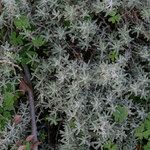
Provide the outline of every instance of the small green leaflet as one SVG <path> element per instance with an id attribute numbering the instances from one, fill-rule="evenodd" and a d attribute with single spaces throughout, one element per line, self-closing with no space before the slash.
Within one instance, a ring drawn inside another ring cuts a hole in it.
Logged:
<path id="1" fill-rule="evenodd" d="M 126 119 L 128 115 L 128 111 L 126 107 L 124 106 L 118 105 L 116 108 L 116 110 L 113 114 L 114 118 L 116 122 L 121 123 L 126 120 Z"/>
<path id="2" fill-rule="evenodd" d="M 28 141 L 26 144 L 26 150 L 31 150 L 30 147 L 30 143 Z"/>
<path id="3" fill-rule="evenodd" d="M 10 42 L 11 44 L 16 46 L 17 45 L 23 45 L 23 37 L 24 36 L 20 35 L 17 36 L 16 32 L 12 32 L 10 36 Z"/>
<path id="4" fill-rule="evenodd" d="M 39 47 L 43 45 L 45 42 L 44 38 L 40 36 L 38 36 L 32 39 L 32 43 L 35 47 Z"/>
<path id="5" fill-rule="evenodd" d="M 20 61 L 22 64 L 26 64 L 30 63 L 31 59 L 29 56 L 34 57 L 32 56 L 37 55 L 37 53 L 33 51 L 29 50 L 31 51 L 26 51 L 28 52 L 25 51 L 21 52 L 20 55 Z"/>
<path id="6" fill-rule="evenodd" d="M 146 119 L 144 123 L 146 129 L 149 130 L 150 130 L 150 119 Z"/>
<path id="7" fill-rule="evenodd" d="M 109 57 L 113 63 L 114 62 L 115 62 L 116 59 L 117 61 L 118 55 L 116 51 L 112 51 L 109 53 Z"/>
<path id="8" fill-rule="evenodd" d="M 144 139 L 148 139 L 150 136 L 150 113 L 147 117 L 147 119 L 143 122 L 145 123 L 142 123 L 138 128 L 137 127 L 135 131 L 135 135 L 138 139 L 142 140 L 144 137 Z"/>
<path id="9" fill-rule="evenodd" d="M 14 109 L 14 105 L 15 101 L 19 98 L 19 93 L 16 92 L 14 95 L 14 93 L 6 92 L 4 95 L 3 108 L 6 108 L 4 109 L 9 111 Z"/>
<path id="10" fill-rule="evenodd" d="M 73 118 L 69 121 L 69 125 L 71 129 L 74 129 L 76 126 L 75 122 L 75 118 Z"/>
<path id="11" fill-rule="evenodd" d="M 114 144 L 113 144 L 110 140 L 106 142 L 103 146 L 104 150 L 106 149 L 107 150 L 117 150 L 117 146 Z"/>
<path id="12" fill-rule="evenodd" d="M 19 96 L 17 92 L 13 92 L 15 91 L 15 89 L 14 85 L 8 84 L 7 85 L 3 92 L 4 99 L 3 104 L 3 109 L 11 111 L 9 110 L 12 110 L 14 107 L 14 103 L 18 98 Z"/>
<path id="13" fill-rule="evenodd" d="M 121 17 L 119 13 L 118 15 L 116 11 L 112 11 L 109 13 L 110 19 L 109 17 L 108 21 L 114 23 L 112 24 L 117 23 L 121 20 Z"/>
<path id="14" fill-rule="evenodd" d="M 11 92 L 6 92 L 4 96 L 3 108 L 4 106 L 6 110 L 12 110 L 14 107 L 14 100 L 15 102 L 14 94 L 10 93 Z"/>
<path id="15" fill-rule="evenodd" d="M 15 19 L 14 22 L 14 26 L 15 24 L 16 28 L 20 29 L 18 30 L 26 29 L 30 28 L 30 24 L 28 18 L 25 16 L 20 16 L 20 17 Z"/>
<path id="16" fill-rule="evenodd" d="M 143 138 L 144 127 L 144 123 L 140 125 L 135 131 L 135 136 L 142 140 Z"/>
<path id="17" fill-rule="evenodd" d="M 6 122 L 11 119 L 14 109 L 14 104 L 19 97 L 19 92 L 16 92 L 15 87 L 15 85 L 13 84 L 6 84 L 6 85 L 3 90 L 2 92 L 3 96 L 4 99 L 1 107 L 0 108 L 0 130 L 2 130 L 5 126 Z"/>
<path id="18" fill-rule="evenodd" d="M 150 141 L 145 145 L 144 146 L 144 150 L 150 150 Z"/>

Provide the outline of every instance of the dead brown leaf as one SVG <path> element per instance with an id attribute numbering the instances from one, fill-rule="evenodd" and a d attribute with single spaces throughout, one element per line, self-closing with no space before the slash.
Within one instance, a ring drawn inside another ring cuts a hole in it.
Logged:
<path id="1" fill-rule="evenodd" d="M 19 146 L 18 150 L 26 150 L 26 146 L 24 145 L 20 145 L 22 146 Z"/>
<path id="2" fill-rule="evenodd" d="M 28 90 L 28 87 L 24 80 L 22 79 L 20 80 L 19 89 L 24 96 L 25 92 L 29 91 Z"/>
<path id="3" fill-rule="evenodd" d="M 14 119 L 14 123 L 17 124 L 19 124 L 22 120 L 22 119 L 21 115 L 15 115 Z"/>
<path id="4" fill-rule="evenodd" d="M 34 135 L 29 135 L 26 139 L 27 142 L 31 142 L 34 138 Z"/>

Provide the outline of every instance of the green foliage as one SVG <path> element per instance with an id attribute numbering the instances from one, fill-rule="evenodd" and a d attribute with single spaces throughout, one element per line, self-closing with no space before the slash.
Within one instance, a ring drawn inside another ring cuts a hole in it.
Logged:
<path id="1" fill-rule="evenodd" d="M 149 142 L 150 138 L 150 114 L 149 114 L 143 123 L 137 128 L 136 128 L 135 132 L 135 136 L 139 139 L 137 140 L 141 140 L 140 141 L 144 146 L 143 145 L 144 149 L 145 150 L 149 150 L 150 148 L 150 140 Z"/>
<path id="2" fill-rule="evenodd" d="M 5 110 L 12 110 L 13 108 L 14 103 L 15 99 L 14 94 L 9 92 L 7 92 L 4 94 L 4 98 L 3 107 L 5 107 Z"/>
<path id="3" fill-rule="evenodd" d="M 116 23 L 120 23 L 118 22 L 122 19 L 121 18 L 120 14 L 117 13 L 117 11 L 112 11 L 108 14 L 109 16 L 109 17 L 108 21 L 114 24 Z"/>
<path id="4" fill-rule="evenodd" d="M 8 120 L 11 119 L 11 113 L 8 111 L 1 108 L 0 109 L 0 130 L 1 132 L 4 128 Z"/>
<path id="5" fill-rule="evenodd" d="M 31 50 L 25 51 L 27 50 L 22 50 L 20 53 L 19 57 L 20 57 L 19 63 L 20 62 L 22 64 L 30 64 L 32 60 L 31 59 L 32 57 L 37 56 L 37 53 L 35 51 Z"/>
<path id="6" fill-rule="evenodd" d="M 17 100 L 19 95 L 17 94 L 19 93 L 15 93 L 15 89 L 14 85 L 8 84 L 7 84 L 5 89 L 4 90 L 3 96 L 4 95 L 3 107 L 5 110 L 9 110 L 9 111 L 13 110 L 14 106 L 14 102 Z"/>
<path id="7" fill-rule="evenodd" d="M 118 105 L 116 108 L 116 110 L 113 114 L 114 118 L 116 122 L 121 123 L 126 120 L 126 119 L 128 115 L 128 111 L 126 107 L 124 106 Z"/>
<path id="8" fill-rule="evenodd" d="M 32 39 L 32 43 L 35 47 L 39 47 L 45 44 L 45 41 L 43 37 L 39 36 L 36 37 Z"/>
<path id="9" fill-rule="evenodd" d="M 0 129 L 1 131 L 4 127 L 7 121 L 10 120 L 13 114 L 15 103 L 16 101 L 19 97 L 19 93 L 17 92 L 15 92 L 15 88 L 14 85 L 8 84 L 7 84 L 5 89 L 4 87 L 3 94 L 4 98 L 2 106 L 0 108 Z"/>
<path id="10" fill-rule="evenodd" d="M 43 140 L 47 139 L 47 133 L 44 131 L 39 131 L 39 140 L 41 141 L 45 141 Z"/>
<path id="11" fill-rule="evenodd" d="M 69 123 L 70 128 L 74 129 L 76 126 L 75 122 L 75 118 L 72 118 Z"/>
<path id="12" fill-rule="evenodd" d="M 150 141 L 145 145 L 144 146 L 144 150 L 150 150 Z"/>
<path id="13" fill-rule="evenodd" d="M 117 146 L 109 140 L 109 141 L 106 142 L 103 146 L 104 150 L 117 150 Z"/>
<path id="14" fill-rule="evenodd" d="M 115 51 L 111 51 L 109 54 L 109 57 L 113 63 L 114 62 L 117 60 L 118 56 L 117 52 L 114 50 Z"/>
<path id="15" fill-rule="evenodd" d="M 135 135 L 138 139 L 142 140 L 143 139 L 149 139 L 150 137 L 150 113 L 147 118 L 135 131 Z"/>
<path id="16" fill-rule="evenodd" d="M 11 44 L 16 46 L 19 45 L 23 45 L 23 36 L 22 35 L 18 35 L 18 37 L 16 32 L 12 32 L 10 36 L 10 42 Z"/>
<path id="17" fill-rule="evenodd" d="M 20 17 L 15 19 L 14 22 L 14 24 L 16 27 L 17 28 L 20 30 L 25 29 L 27 29 L 31 27 L 28 19 L 26 16 L 20 16 Z"/>
<path id="18" fill-rule="evenodd" d="M 26 148 L 26 150 L 31 150 L 31 146 L 30 142 L 26 142 L 26 146 L 25 144 Z"/>

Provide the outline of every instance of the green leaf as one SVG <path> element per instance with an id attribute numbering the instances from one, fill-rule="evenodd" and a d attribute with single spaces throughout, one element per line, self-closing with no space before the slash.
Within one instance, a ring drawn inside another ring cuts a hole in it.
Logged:
<path id="1" fill-rule="evenodd" d="M 75 122 L 75 118 L 73 118 L 69 121 L 69 125 L 71 129 L 74 129 L 76 126 Z"/>
<path id="2" fill-rule="evenodd" d="M 148 131 L 147 129 L 144 133 L 143 131 L 143 138 L 148 139 L 150 135 L 150 129 Z"/>
<path id="3" fill-rule="evenodd" d="M 16 32 L 12 32 L 10 38 L 10 42 L 11 44 L 16 46 L 17 45 L 22 45 L 23 43 L 23 36 L 19 35 L 17 36 Z"/>
<path id="4" fill-rule="evenodd" d="M 121 17 L 119 13 L 118 15 L 116 11 L 112 11 L 109 13 L 110 19 L 109 17 L 108 21 L 114 23 L 112 24 L 117 23 L 121 20 Z"/>
<path id="5" fill-rule="evenodd" d="M 30 143 L 28 141 L 26 144 L 26 150 L 31 150 L 30 147 Z"/>
<path id="6" fill-rule="evenodd" d="M 137 128 L 136 128 L 135 132 L 135 136 L 141 140 L 144 138 L 144 139 L 148 139 L 150 136 L 150 124 L 149 115 L 148 115 L 145 121 Z"/>
<path id="7" fill-rule="evenodd" d="M 144 146 L 144 150 L 150 150 L 150 141 Z"/>
<path id="8" fill-rule="evenodd" d="M 36 52 L 31 50 L 32 51 L 24 51 L 20 53 L 20 58 L 19 62 L 21 62 L 23 64 L 29 64 L 27 63 L 31 62 L 31 58 L 28 56 L 32 56 L 31 57 L 35 55 L 37 55 L 37 53 Z"/>
<path id="9" fill-rule="evenodd" d="M 44 141 L 47 137 L 46 131 L 44 131 L 40 130 L 39 133 L 39 139 L 40 141 Z"/>
<path id="10" fill-rule="evenodd" d="M 128 114 L 127 108 L 124 106 L 118 105 L 115 112 L 113 114 L 114 118 L 116 122 L 121 123 L 127 118 Z"/>
<path id="11" fill-rule="evenodd" d="M 109 140 L 109 141 L 106 142 L 103 146 L 104 149 L 109 150 L 117 150 L 117 146 Z"/>
<path id="12" fill-rule="evenodd" d="M 3 93 L 8 92 L 14 92 L 15 90 L 15 85 L 10 83 L 7 83 L 4 88 L 3 91 Z"/>
<path id="13" fill-rule="evenodd" d="M 142 124 L 137 128 L 136 128 L 135 132 L 135 136 L 139 138 L 139 139 L 143 139 L 143 134 L 142 134 L 144 130 L 144 123 Z"/>
<path id="14" fill-rule="evenodd" d="M 7 121 L 7 118 L 6 118 L 0 114 L 0 131 L 3 130 Z"/>
<path id="15" fill-rule="evenodd" d="M 115 62 L 116 59 L 117 61 L 118 55 L 116 51 L 112 51 L 109 53 L 109 57 L 113 63 L 114 62 Z"/>
<path id="16" fill-rule="evenodd" d="M 15 86 L 14 82 L 13 84 L 9 83 L 5 85 L 2 90 L 3 97 L 4 99 L 1 107 L 0 108 L 0 130 L 4 130 L 3 129 L 8 120 L 10 120 L 14 111 L 11 110 L 14 110 L 14 105 L 15 101 L 19 98 L 17 97 L 20 97 L 19 92 L 16 92 Z"/>
<path id="17" fill-rule="evenodd" d="M 150 128 L 150 120 L 146 119 L 148 120 L 145 120 L 144 125 L 145 123 L 145 127 L 148 131 Z"/>
<path id="18" fill-rule="evenodd" d="M 9 110 L 9 111 L 13 109 L 14 107 L 14 102 L 18 99 L 20 95 L 19 96 L 19 92 L 16 92 L 15 89 L 15 85 L 13 84 L 7 84 L 5 88 L 3 90 L 3 95 L 4 99 L 3 104 L 3 109 L 5 110 Z"/>
<path id="19" fill-rule="evenodd" d="M 32 43 L 35 47 L 39 47 L 43 45 L 45 42 L 44 38 L 40 36 L 38 36 L 32 39 Z"/>
<path id="20" fill-rule="evenodd" d="M 10 119 L 11 117 L 11 113 L 9 111 L 5 111 L 4 109 L 3 116 L 5 119 Z"/>
<path id="21" fill-rule="evenodd" d="M 30 28 L 30 24 L 28 18 L 25 16 L 20 16 L 20 17 L 15 19 L 14 22 L 14 26 L 15 24 L 16 28 L 20 29 L 18 30 L 26 29 Z"/>
<path id="22" fill-rule="evenodd" d="M 12 110 L 14 106 L 13 107 L 14 104 L 14 99 L 15 101 L 14 97 L 14 94 L 10 93 L 11 92 L 6 92 L 4 95 L 4 99 L 3 106 L 5 109 L 6 110 Z"/>
<path id="23" fill-rule="evenodd" d="M 147 119 L 150 120 L 150 112 L 147 116 Z"/>

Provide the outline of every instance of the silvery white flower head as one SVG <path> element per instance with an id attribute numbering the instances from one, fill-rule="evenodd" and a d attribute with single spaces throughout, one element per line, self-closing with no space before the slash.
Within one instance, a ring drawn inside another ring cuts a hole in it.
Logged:
<path id="1" fill-rule="evenodd" d="M 107 9 L 108 5 L 109 4 L 106 5 L 105 1 L 103 2 L 99 0 L 95 0 L 97 1 L 94 3 L 93 2 L 93 7 L 96 13 L 99 13 Z"/>
<path id="2" fill-rule="evenodd" d="M 106 2 L 106 6 L 107 4 L 106 8 L 110 10 L 112 10 L 113 4 L 113 0 L 105 0 Z"/>
<path id="3" fill-rule="evenodd" d="M 2 2 L 4 5 L 4 11 L 5 11 L 7 16 L 11 18 L 17 15 L 18 13 L 19 15 L 19 8 L 18 8 L 15 0 L 2 0 Z"/>
<path id="4" fill-rule="evenodd" d="M 125 25 L 120 29 L 119 30 L 119 35 L 122 41 L 123 42 L 128 45 L 133 39 L 131 38 L 129 34 L 130 30 L 131 29 L 128 29 L 127 25 Z"/>
<path id="5" fill-rule="evenodd" d="M 68 20 L 72 22 L 75 20 L 76 16 L 76 9 L 78 9 L 74 6 L 72 6 L 66 5 L 65 8 L 64 16 L 66 20 Z"/>
<path id="6" fill-rule="evenodd" d="M 150 61 L 150 48 L 148 46 L 144 46 L 142 50 L 140 50 L 140 53 L 139 53 L 142 58 L 146 60 Z"/>
<path id="7" fill-rule="evenodd" d="M 8 42 L 7 40 L 4 45 L 1 45 L 1 48 L 4 50 L 2 51 L 10 52 L 8 51 L 13 51 L 14 48 L 12 47 L 11 46 Z"/>
<path id="8" fill-rule="evenodd" d="M 44 7 L 41 8 L 37 6 L 36 13 L 35 17 L 36 16 L 37 17 L 41 17 L 44 21 L 44 19 L 47 20 L 49 18 L 49 14 L 48 10 Z"/>

